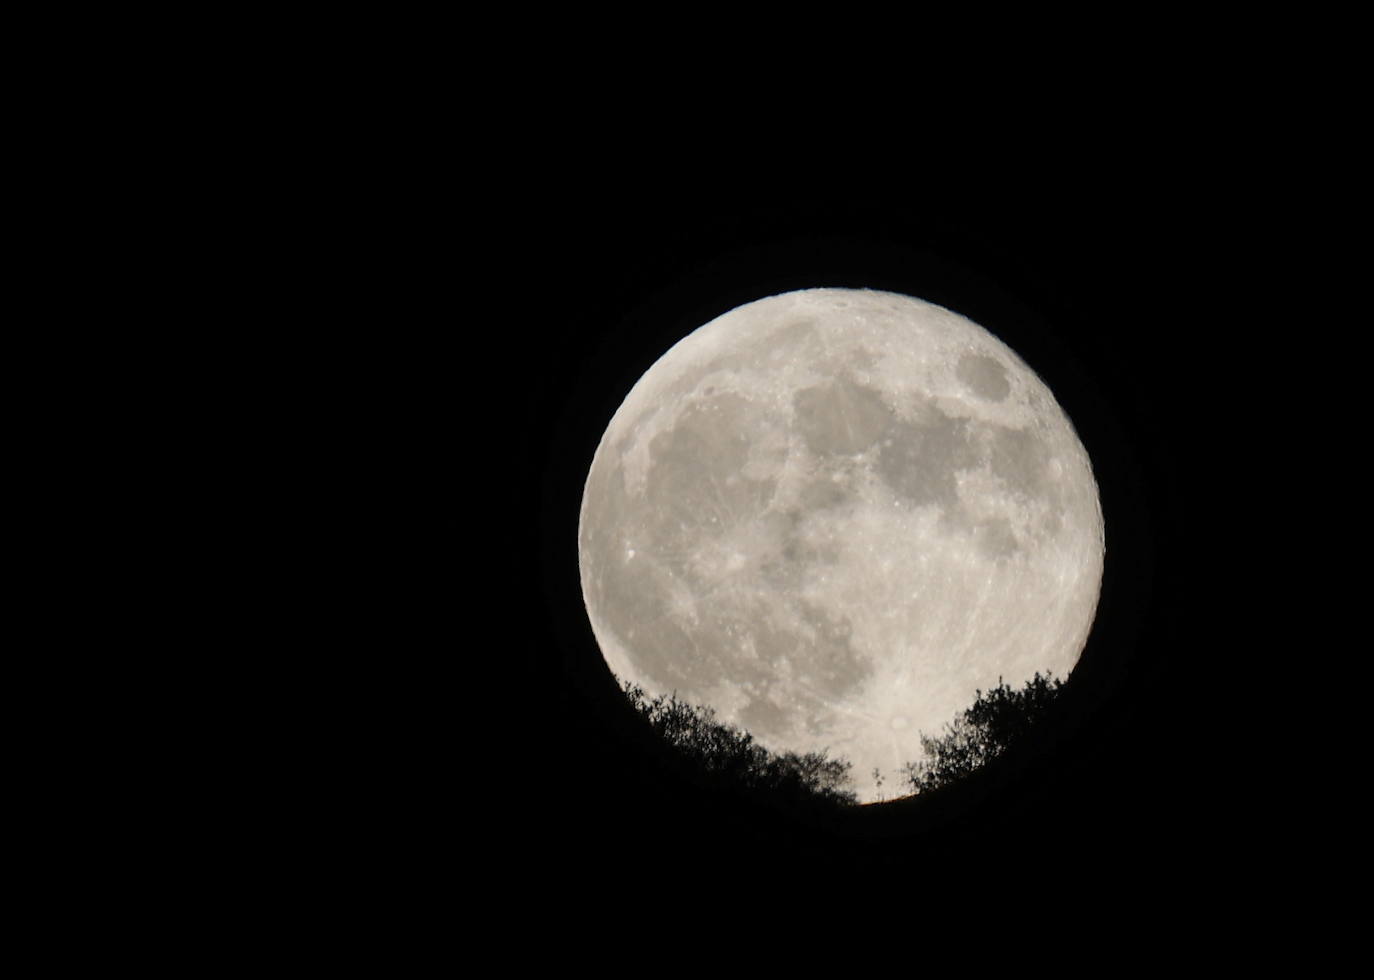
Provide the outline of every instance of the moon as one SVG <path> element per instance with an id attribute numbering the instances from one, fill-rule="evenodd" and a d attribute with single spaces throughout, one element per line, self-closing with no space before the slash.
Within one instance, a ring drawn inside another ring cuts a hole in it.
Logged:
<path id="1" fill-rule="evenodd" d="M 852 787 L 862 804 L 885 799 L 874 772 L 891 788 L 904 764 L 924 758 L 920 735 L 934 736 L 999 679 L 1017 687 L 1039 672 L 1066 679 L 1083 651 L 1097 606 L 1105 552 L 1103 516 L 1090 460 L 1068 417 L 1035 372 L 992 333 L 952 311 L 908 295 L 870 290 L 817 288 L 761 298 L 719 316 L 676 343 L 636 383 L 610 421 L 592 459 L 583 492 L 578 533 L 581 586 L 590 624 L 608 668 L 619 680 L 708 707 L 773 751 L 822 752 L 851 762 Z"/>

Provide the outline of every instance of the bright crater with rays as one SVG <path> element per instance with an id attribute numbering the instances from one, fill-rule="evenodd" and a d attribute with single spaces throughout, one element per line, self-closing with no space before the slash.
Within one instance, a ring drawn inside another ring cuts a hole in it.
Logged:
<path id="1" fill-rule="evenodd" d="M 1039 672 L 1066 678 L 1082 652 L 1095 612 L 1103 567 L 1104 533 L 1097 488 L 1086 452 L 1048 388 L 1010 349 L 981 327 L 943 308 L 907 296 L 866 290 L 812 289 L 760 299 L 715 319 L 673 346 L 632 388 L 598 445 L 585 486 L 578 534 L 582 590 L 594 633 L 611 672 L 650 691 L 709 706 L 773 751 L 819 751 L 847 759 L 860 802 L 880 799 L 874 768 L 889 782 L 903 764 L 923 758 L 920 734 L 934 735 L 1000 678 L 1017 687 Z"/>

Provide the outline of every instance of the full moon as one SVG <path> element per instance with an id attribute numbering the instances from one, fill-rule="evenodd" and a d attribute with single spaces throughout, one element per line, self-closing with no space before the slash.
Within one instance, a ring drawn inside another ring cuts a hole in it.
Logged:
<path id="1" fill-rule="evenodd" d="M 1066 414 L 1031 368 L 990 332 L 950 310 L 903 294 L 824 287 L 762 298 L 719 316 L 673 345 L 637 382 L 610 421 L 591 462 L 580 511 L 579 556 L 582 589 L 590 623 L 607 665 L 618 679 L 713 710 L 772 751 L 820 752 L 848 760 L 860 803 L 892 797 L 903 765 L 924 758 L 921 735 L 935 736 L 1000 679 L 1017 688 L 1038 672 L 1066 679 L 1084 648 L 1097 606 L 1104 559 L 1104 522 L 1090 461 Z"/>

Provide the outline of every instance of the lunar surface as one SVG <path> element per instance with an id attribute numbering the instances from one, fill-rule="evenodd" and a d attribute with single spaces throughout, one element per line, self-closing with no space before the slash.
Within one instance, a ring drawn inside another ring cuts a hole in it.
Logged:
<path id="1" fill-rule="evenodd" d="M 1082 652 L 1095 613 L 1104 559 L 1104 525 L 1090 461 L 1070 422 L 1044 383 L 1008 347 L 978 325 L 944 308 L 908 296 L 867 290 L 811 289 L 761 299 L 723 314 L 674 345 L 634 386 L 604 432 L 586 479 L 579 526 L 580 575 L 590 622 L 609 669 L 621 680 L 717 710 L 718 719 L 741 727 L 771 751 L 822 751 L 848 760 L 859 802 L 882 800 L 874 769 L 892 790 L 902 765 L 924 758 L 919 735 L 934 736 L 1000 678 L 1017 688 L 1038 671 L 1066 678 Z"/>

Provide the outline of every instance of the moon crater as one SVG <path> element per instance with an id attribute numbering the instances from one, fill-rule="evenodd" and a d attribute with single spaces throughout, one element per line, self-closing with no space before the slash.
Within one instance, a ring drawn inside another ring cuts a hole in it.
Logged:
<path id="1" fill-rule="evenodd" d="M 1011 391 L 1011 387 L 1006 370 L 999 361 L 986 355 L 966 354 L 959 359 L 956 369 L 956 374 L 960 381 L 977 397 L 992 402 L 999 402 L 1005 399 Z"/>

